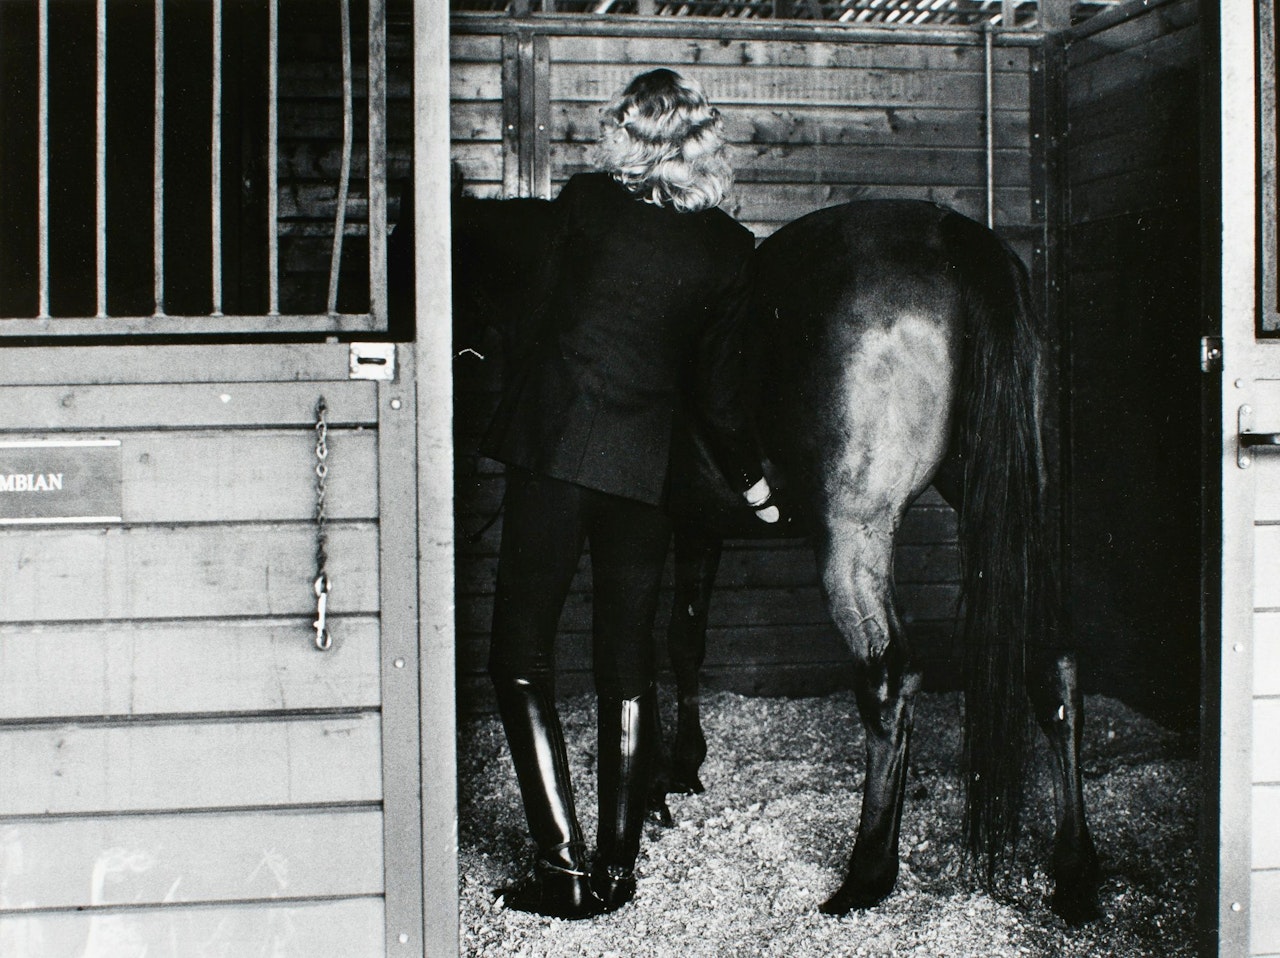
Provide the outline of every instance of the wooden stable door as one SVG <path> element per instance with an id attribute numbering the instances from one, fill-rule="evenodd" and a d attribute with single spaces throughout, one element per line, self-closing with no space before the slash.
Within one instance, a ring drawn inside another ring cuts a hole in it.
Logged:
<path id="1" fill-rule="evenodd" d="M 1239 1 L 1221 7 L 1221 242 L 1222 350 L 1220 470 L 1221 474 L 1221 641 L 1208 649 L 1207 662 L 1220 661 L 1218 681 L 1208 689 L 1210 703 L 1217 699 L 1220 799 L 1218 835 L 1208 835 L 1207 847 L 1217 850 L 1218 894 L 1216 906 L 1217 952 L 1223 955 L 1280 956 L 1280 449 L 1270 445 L 1280 440 L 1280 312 L 1277 308 L 1276 187 L 1275 9 L 1273 0 L 1256 5 Z"/>
<path id="2" fill-rule="evenodd" d="M 412 347 L 401 346 L 394 381 L 351 380 L 347 345 L 55 347 L 0 350 L 0 817 L 0 955 L 42 958 L 219 954 L 346 958 L 422 953 L 422 922 L 415 484 L 415 408 Z M 329 650 L 315 647 L 317 534 L 327 537 Z M 324 524 L 317 518 L 317 403 L 324 397 Z"/>

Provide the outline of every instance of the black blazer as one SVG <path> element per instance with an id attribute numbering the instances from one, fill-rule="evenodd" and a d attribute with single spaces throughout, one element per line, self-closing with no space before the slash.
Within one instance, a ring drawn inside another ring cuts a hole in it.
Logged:
<path id="1" fill-rule="evenodd" d="M 546 289 L 536 296 L 527 339 L 508 343 L 508 370 L 502 400 L 480 448 L 485 456 L 586 487 L 656 505 L 664 502 L 676 416 L 689 415 L 704 430 L 731 485 L 744 491 L 762 475 L 748 416 L 740 333 L 749 291 L 746 265 L 755 245 L 751 233 L 718 208 L 689 214 L 643 202 L 605 173 L 575 175 L 557 196 Z"/>

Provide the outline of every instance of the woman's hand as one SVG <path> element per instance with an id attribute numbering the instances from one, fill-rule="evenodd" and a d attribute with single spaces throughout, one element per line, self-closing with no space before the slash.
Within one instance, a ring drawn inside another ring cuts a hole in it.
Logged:
<path id="1" fill-rule="evenodd" d="M 754 510 L 757 517 L 767 523 L 777 523 L 780 518 L 780 512 L 777 506 L 772 504 L 772 491 L 766 479 L 762 477 L 743 494 L 749 506 Z"/>

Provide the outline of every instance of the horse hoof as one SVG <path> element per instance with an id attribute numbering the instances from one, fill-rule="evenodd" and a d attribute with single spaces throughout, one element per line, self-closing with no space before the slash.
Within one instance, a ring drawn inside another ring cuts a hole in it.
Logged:
<path id="1" fill-rule="evenodd" d="M 885 900 L 893 890 L 894 882 L 870 884 L 846 880 L 839 890 L 820 906 L 819 911 L 823 914 L 842 917 L 852 911 L 871 908 Z"/>
<path id="2" fill-rule="evenodd" d="M 674 773 L 669 788 L 669 792 L 677 794 L 701 794 L 705 792 L 705 787 L 696 773 L 687 774 Z"/>
<path id="3" fill-rule="evenodd" d="M 1063 889 L 1055 890 L 1050 903 L 1051 910 L 1071 926 L 1080 926 L 1098 918 L 1100 914 L 1093 888 L 1088 889 Z"/>
<path id="4" fill-rule="evenodd" d="M 651 799 L 648 815 L 650 819 L 665 828 L 670 828 L 674 827 L 674 820 L 671 812 L 665 800 L 655 799 Z"/>

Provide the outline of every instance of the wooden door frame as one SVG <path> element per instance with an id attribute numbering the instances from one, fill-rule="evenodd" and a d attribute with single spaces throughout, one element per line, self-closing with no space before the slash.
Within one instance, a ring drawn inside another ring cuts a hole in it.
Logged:
<path id="1" fill-rule="evenodd" d="M 459 954 L 457 843 L 453 498 L 451 290 L 449 224 L 449 6 L 436 0 L 413 0 L 414 182 L 415 237 L 417 485 L 418 588 L 420 676 L 423 939 L 428 955 L 453 958 Z"/>
<path id="2" fill-rule="evenodd" d="M 1244 956 L 1250 953 L 1252 829 L 1252 658 L 1254 575 L 1254 472 L 1242 473 L 1236 463 L 1239 406 L 1250 401 L 1254 378 L 1261 370 L 1265 350 L 1278 345 L 1256 340 L 1257 280 L 1257 79 L 1254 4 L 1234 1 L 1225 5 L 1216 26 L 1219 34 L 1215 58 L 1221 72 L 1216 111 L 1220 119 L 1219 140 L 1211 146 L 1219 152 L 1218 207 L 1213 212 L 1221 228 L 1218 240 L 1224 373 L 1222 381 L 1217 454 L 1221 472 L 1220 634 L 1216 646 L 1205 650 L 1219 665 L 1216 684 L 1218 733 L 1214 751 L 1218 765 L 1205 767 L 1218 782 L 1216 833 L 1207 835 L 1217 859 L 1216 915 L 1211 926 L 1218 956 Z"/>

